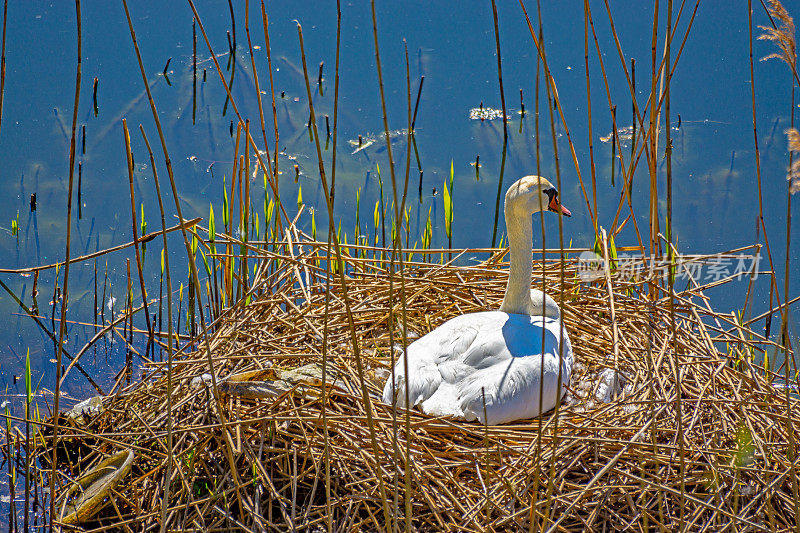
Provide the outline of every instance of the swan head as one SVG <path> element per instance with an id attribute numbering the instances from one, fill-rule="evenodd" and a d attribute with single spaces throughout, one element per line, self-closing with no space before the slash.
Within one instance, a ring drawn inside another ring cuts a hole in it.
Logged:
<path id="1" fill-rule="evenodd" d="M 558 190 L 545 178 L 533 175 L 529 175 L 521 178 L 513 184 L 508 190 L 505 197 L 505 203 L 506 219 L 510 215 L 520 219 L 529 217 L 535 213 L 546 210 L 557 212 L 569 217 L 571 213 L 566 207 L 561 204 L 558 198 Z"/>

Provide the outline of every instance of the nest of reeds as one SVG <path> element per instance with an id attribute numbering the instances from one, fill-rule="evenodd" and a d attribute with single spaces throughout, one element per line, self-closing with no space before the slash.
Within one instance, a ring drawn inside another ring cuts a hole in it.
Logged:
<path id="1" fill-rule="evenodd" d="M 152 529 L 165 518 L 167 530 L 378 530 L 399 529 L 476 531 L 495 530 L 651 530 L 794 529 L 797 494 L 793 427 L 800 426 L 798 399 L 772 384 L 774 376 L 753 364 L 752 353 L 760 336 L 741 326 L 731 326 L 696 301 L 692 290 L 675 295 L 673 316 L 668 296 L 651 280 L 602 279 L 589 283 L 579 281 L 574 260 L 550 259 L 534 264 L 535 283 L 559 301 L 577 360 L 570 387 L 558 412 L 508 425 L 489 426 L 426 416 L 417 410 L 396 411 L 378 399 L 405 322 L 408 339 L 420 336 L 454 315 L 499 307 L 507 278 L 503 251 L 497 250 L 475 266 L 452 266 L 444 255 L 404 254 L 405 270 L 391 272 L 388 252 L 352 246 L 339 264 L 346 274 L 343 286 L 337 273 L 326 279 L 325 244 L 294 240 L 262 250 L 259 270 L 249 287 L 251 296 L 223 314 L 205 340 L 198 338 L 194 351 L 175 355 L 169 396 L 166 364 L 156 364 L 142 381 L 103 401 L 100 408 L 73 421 L 63 417 L 58 468 L 64 478 L 75 479 L 105 456 L 127 448 L 136 451 L 132 471 L 109 495 L 107 506 L 81 527 Z M 610 393 L 602 375 L 614 375 Z M 168 423 L 172 426 L 172 453 L 168 441 Z M 480 253 L 467 251 L 462 260 Z"/>

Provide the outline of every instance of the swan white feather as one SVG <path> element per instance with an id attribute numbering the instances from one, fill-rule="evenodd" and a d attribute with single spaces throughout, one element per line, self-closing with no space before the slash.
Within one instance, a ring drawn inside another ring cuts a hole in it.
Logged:
<path id="1" fill-rule="evenodd" d="M 384 388 L 383 402 L 401 407 L 406 407 L 406 385 L 410 406 L 420 406 L 425 413 L 437 416 L 451 416 L 493 425 L 538 416 L 553 408 L 569 383 L 573 362 L 572 348 L 556 302 L 541 291 L 530 289 L 532 265 L 531 255 L 532 239 L 530 216 L 546 207 L 569 214 L 557 201 L 557 193 L 548 181 L 537 176 L 526 176 L 512 185 L 506 196 L 505 212 L 511 251 L 510 276 L 501 310 L 465 314 L 451 319 L 411 344 L 395 365 L 393 382 L 390 377 Z M 406 380 L 404 357 L 407 361 L 409 376 Z"/>

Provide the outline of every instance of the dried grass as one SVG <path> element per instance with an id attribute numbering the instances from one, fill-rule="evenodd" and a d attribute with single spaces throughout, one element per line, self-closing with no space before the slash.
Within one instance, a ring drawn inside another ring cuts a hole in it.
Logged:
<path id="1" fill-rule="evenodd" d="M 366 369 L 379 455 L 375 458 L 352 350 L 341 288 L 332 278 L 327 357 L 338 378 L 330 384 L 326 412 L 331 468 L 331 520 L 334 530 L 385 530 L 378 479 L 401 501 L 411 491 L 414 526 L 420 530 L 525 530 L 535 525 L 556 531 L 677 529 L 680 496 L 674 362 L 680 361 L 686 475 L 683 522 L 689 530 L 758 529 L 787 530 L 795 527 L 787 443 L 788 415 L 798 427 L 798 399 L 791 396 L 791 409 L 764 371 L 753 367 L 752 350 L 763 349 L 767 342 L 745 327 L 726 328 L 723 317 L 710 311 L 695 292 L 681 292 L 676 298 L 677 323 L 673 343 L 667 299 L 649 301 L 650 283 L 617 280 L 578 284 L 574 260 L 567 261 L 562 307 L 578 363 L 553 438 L 554 415 L 497 427 L 433 418 L 412 410 L 409 436 L 395 414 L 378 400 L 389 360 L 390 304 L 394 321 L 400 314 L 400 299 L 389 300 L 389 273 L 372 248 L 346 260 L 349 299 Z M 283 370 L 321 361 L 324 312 L 324 244 L 294 239 L 278 253 L 250 250 L 263 261 L 253 282 L 253 302 L 233 308 L 217 325 L 210 341 L 230 436 L 224 436 L 210 389 L 191 381 L 208 371 L 204 353 L 176 354 L 173 375 L 174 476 L 169 493 L 166 529 L 205 530 L 324 530 L 326 518 L 323 422 L 320 383 L 311 378 L 286 392 L 266 395 L 237 394 L 232 382 L 276 380 Z M 101 413 L 79 424 L 62 417 L 58 470 L 64 478 L 76 478 L 104 455 L 128 448 L 137 452 L 132 473 L 116 490 L 103 511 L 85 528 L 145 530 L 158 528 L 167 464 L 166 371 L 163 363 L 150 370 L 150 376 L 104 401 Z M 421 335 L 454 315 L 498 307 L 507 277 L 500 250 L 473 267 L 406 262 L 405 283 L 409 332 Z M 629 381 L 624 393 L 609 403 L 593 400 L 596 373 L 615 364 L 613 326 L 617 327 L 619 369 Z M 546 291 L 559 300 L 559 262 L 549 260 L 544 267 Z M 404 486 L 403 448 L 410 439 L 412 485 Z M 230 441 L 241 485 L 236 488 L 224 447 Z M 403 503 L 392 509 L 393 518 L 402 524 Z M 38 454 L 43 461 L 51 453 L 48 439 Z M 616 323 L 612 325 L 609 299 L 612 294 Z"/>

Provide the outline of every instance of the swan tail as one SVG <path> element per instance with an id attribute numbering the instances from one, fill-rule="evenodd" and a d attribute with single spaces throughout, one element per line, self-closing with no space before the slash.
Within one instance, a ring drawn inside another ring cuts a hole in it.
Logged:
<path id="1" fill-rule="evenodd" d="M 442 377 L 435 365 L 418 365 L 409 368 L 410 379 L 406 378 L 403 369 L 403 359 L 396 364 L 394 382 L 390 377 L 385 384 L 382 399 L 384 403 L 402 408 L 407 407 L 405 398 L 408 397 L 410 406 L 415 406 L 429 399 L 439 388 L 442 383 Z M 408 391 L 408 396 L 406 396 L 406 387 Z"/>

